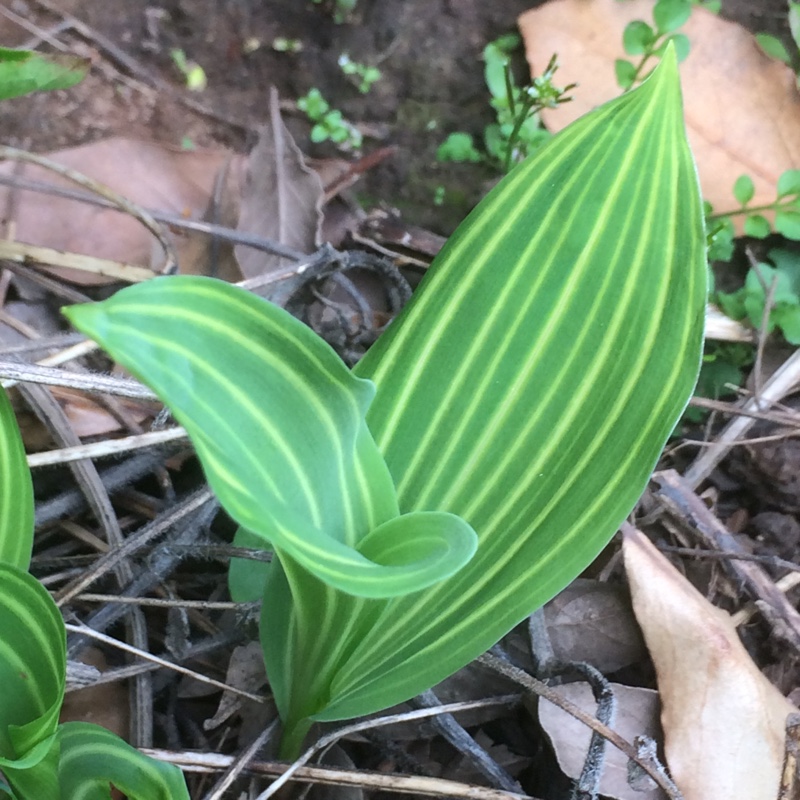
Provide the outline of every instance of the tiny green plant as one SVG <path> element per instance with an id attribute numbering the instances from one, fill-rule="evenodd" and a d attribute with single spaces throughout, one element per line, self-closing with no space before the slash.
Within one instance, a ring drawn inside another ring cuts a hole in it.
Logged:
<path id="1" fill-rule="evenodd" d="M 260 638 L 271 686 L 284 725 L 282 754 L 296 756 L 313 722 L 339 720 L 369 714 L 415 696 L 471 661 L 573 579 L 602 549 L 638 498 L 693 388 L 700 362 L 707 283 L 703 218 L 694 165 L 686 142 L 675 53 L 668 49 L 658 70 L 640 87 L 590 113 L 560 133 L 504 179 L 465 221 L 441 252 L 411 302 L 352 373 L 322 340 L 285 311 L 240 289 L 208 278 L 166 277 L 125 289 L 105 302 L 66 309 L 69 319 L 160 394 L 189 433 L 210 484 L 239 528 L 234 543 L 273 551 L 270 564 L 232 560 L 229 575 L 230 594 L 237 600 L 263 599 Z"/>
<path id="2" fill-rule="evenodd" d="M 344 74 L 353 80 L 360 93 L 367 94 L 370 90 L 373 84 L 381 78 L 381 72 L 376 66 L 370 66 L 351 60 L 348 53 L 342 53 L 338 59 L 338 64 Z"/>
<path id="3" fill-rule="evenodd" d="M 188 59 L 182 49 L 175 48 L 170 51 L 170 55 L 175 65 L 184 77 L 186 88 L 191 91 L 200 92 L 204 91 L 207 87 L 207 77 L 205 72 L 201 66 L 196 62 Z"/>
<path id="4" fill-rule="evenodd" d="M 800 345 L 800 256 L 786 249 L 774 248 L 768 252 L 768 262 L 755 262 L 746 275 L 744 285 L 733 293 L 716 292 L 716 302 L 727 315 L 736 320 L 747 319 L 752 326 L 760 330 L 766 322 L 765 333 L 778 329 L 789 344 Z"/>
<path id="5" fill-rule="evenodd" d="M 689 52 L 690 46 L 688 36 L 677 32 L 690 17 L 693 5 L 700 5 L 718 11 L 718 4 L 698 3 L 687 0 L 658 0 L 653 7 L 652 24 L 639 20 L 634 20 L 627 25 L 623 33 L 623 46 L 627 55 L 638 58 L 638 60 L 619 59 L 615 60 L 615 71 L 618 84 L 624 90 L 628 90 L 648 74 L 647 66 L 661 57 L 670 43 L 674 45 L 679 61 L 685 59 Z"/>
<path id="6" fill-rule="evenodd" d="M 341 111 L 332 108 L 317 88 L 312 88 L 307 94 L 296 101 L 297 108 L 305 113 L 313 125 L 310 135 L 311 140 L 316 143 L 331 141 L 343 150 L 359 150 L 362 144 L 363 137 L 360 131 L 351 123 L 345 119 Z"/>
<path id="7" fill-rule="evenodd" d="M 522 44 L 518 34 L 509 34 L 488 44 L 483 51 L 485 80 L 491 96 L 490 103 L 496 114 L 496 122 L 486 127 L 484 135 L 485 154 L 476 146 L 471 135 L 464 132 L 453 132 L 437 149 L 437 161 L 470 162 L 488 161 L 507 173 L 513 165 L 525 159 L 549 138 L 549 134 L 541 125 L 538 112 L 545 108 L 552 108 L 571 99 L 567 95 L 573 86 L 558 88 L 553 82 L 557 67 L 556 55 L 552 57 L 543 73 L 524 86 L 517 86 L 510 69 L 510 56 Z"/>

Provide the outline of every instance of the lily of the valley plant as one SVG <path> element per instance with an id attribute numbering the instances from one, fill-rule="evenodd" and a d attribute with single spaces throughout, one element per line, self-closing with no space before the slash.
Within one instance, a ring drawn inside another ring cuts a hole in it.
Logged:
<path id="1" fill-rule="evenodd" d="M 567 584 L 598 554 L 636 502 L 695 382 L 701 351 L 706 282 L 702 212 L 694 165 L 686 142 L 675 56 L 671 51 L 644 85 L 577 121 L 508 175 L 458 229 L 401 315 L 352 373 L 318 336 L 276 306 L 216 280 L 187 277 L 163 278 L 124 290 L 103 303 L 68 309 L 69 318 L 158 393 L 189 432 L 210 484 L 240 529 L 236 542 L 274 550 L 270 565 L 235 562 L 229 575 L 234 599 L 263 598 L 260 633 L 270 683 L 284 724 L 283 754 L 296 754 L 312 723 L 365 715 L 410 698 L 464 666 Z"/>

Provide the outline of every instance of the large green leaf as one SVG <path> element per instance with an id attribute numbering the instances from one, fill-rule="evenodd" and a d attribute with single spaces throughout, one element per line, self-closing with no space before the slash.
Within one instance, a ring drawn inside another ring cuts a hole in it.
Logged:
<path id="1" fill-rule="evenodd" d="M 0 389 L 0 563 L 7 563 L 26 571 L 31 558 L 34 526 L 34 507 L 32 483 L 20 434 L 10 402 L 4 390 Z"/>
<path id="2" fill-rule="evenodd" d="M 84 800 L 111 800 L 110 785 L 116 787 L 130 800 L 189 800 L 189 793 L 179 767 L 149 758 L 106 729 L 90 723 L 73 722 L 62 724 L 59 729 L 61 752 L 59 767 L 59 781 L 62 798 L 80 798 Z"/>
<path id="3" fill-rule="evenodd" d="M 401 510 L 447 510 L 465 518 L 479 534 L 478 555 L 455 576 L 425 591 L 387 601 L 356 600 L 310 579 L 298 582 L 291 562 L 285 562 L 286 579 L 271 575 L 264 601 L 291 613 L 272 615 L 265 604 L 262 621 L 268 668 L 291 693 L 316 685 L 317 711 L 296 701 L 289 715 L 286 753 L 298 747 L 306 713 L 324 721 L 359 716 L 407 699 L 466 664 L 571 581 L 597 555 L 639 498 L 663 445 L 690 396 L 699 367 L 706 286 L 703 222 L 695 168 L 685 137 L 675 54 L 668 53 L 656 73 L 639 88 L 578 120 L 505 178 L 450 239 L 408 308 L 355 370 L 379 387 L 367 420 L 397 484 Z"/>
<path id="4" fill-rule="evenodd" d="M 395 491 L 385 463 L 363 419 L 375 391 L 372 382 L 355 377 L 326 343 L 285 311 L 253 295 L 217 280 L 174 276 L 129 287 L 106 302 L 67 309 L 67 316 L 136 374 L 140 375 L 169 405 L 190 434 L 209 481 L 229 514 L 242 526 L 272 544 L 277 554 L 294 558 L 323 581 L 349 593 L 381 598 L 416 591 L 451 575 L 474 555 L 476 535 L 460 518 L 445 512 L 427 511 L 399 516 Z"/>
<path id="5" fill-rule="evenodd" d="M 3 690 L 0 705 L 0 770 L 30 768 L 47 755 L 51 747 L 42 745 L 55 733 L 65 688 L 66 662 L 66 634 L 61 614 L 49 594 L 36 579 L 29 574 L 8 564 L 0 564 L 0 686 Z"/>

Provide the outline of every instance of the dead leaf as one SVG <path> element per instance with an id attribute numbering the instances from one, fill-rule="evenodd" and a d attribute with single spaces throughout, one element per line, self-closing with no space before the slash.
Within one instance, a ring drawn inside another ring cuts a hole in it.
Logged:
<path id="1" fill-rule="evenodd" d="M 305 165 L 303 156 L 280 117 L 277 94 L 273 88 L 270 97 L 270 124 L 261 128 L 258 142 L 249 157 L 241 205 L 238 229 L 251 234 L 256 234 L 306 254 L 315 251 L 320 243 L 320 231 L 322 220 L 323 187 L 319 175 Z M 237 245 L 235 252 L 241 270 L 246 278 L 267 274 L 288 264 L 285 258 Z"/>
<path id="2" fill-rule="evenodd" d="M 117 137 L 87 145 L 46 154 L 52 160 L 81 172 L 109 187 L 138 205 L 198 220 L 207 205 L 217 173 L 231 154 L 225 150 L 183 150 L 145 141 Z M 150 266 L 154 245 L 154 238 L 140 223 L 127 215 L 74 200 L 0 186 L 0 209 L 12 208 L 10 216 L 15 239 L 26 243 L 144 266 Z M 20 166 L 7 162 L 0 164 L 0 173 L 76 189 L 75 185 L 40 167 L 28 164 Z M 108 283 L 110 279 L 75 270 L 52 270 L 59 276 L 76 283 L 94 285 Z"/>
<path id="3" fill-rule="evenodd" d="M 796 710 L 761 673 L 742 645 L 729 615 L 708 602 L 641 533 L 628 526 L 624 533 L 623 554 L 635 612 L 657 671 L 667 761 L 672 776 L 687 800 L 775 800 L 781 775 L 785 718 Z"/>
<path id="4" fill-rule="evenodd" d="M 555 657 L 561 662 L 582 661 L 590 663 L 604 674 L 612 673 L 624 667 L 639 661 L 645 653 L 644 643 L 630 606 L 630 599 L 621 587 L 592 580 L 578 579 L 545 606 L 545 618 Z"/>
<path id="5" fill-rule="evenodd" d="M 570 778 L 577 779 L 581 773 L 590 742 L 592 731 L 578 720 L 543 698 L 539 698 L 539 722 L 553 745 L 561 770 Z M 617 703 L 614 723 L 611 727 L 628 741 L 632 741 L 636 736 L 645 735 L 657 740 L 661 737 L 658 721 L 658 693 L 653 690 L 611 683 Z M 628 758 L 614 747 L 607 744 L 604 772 L 600 784 L 600 794 L 620 800 L 661 800 L 666 796 L 658 787 L 644 791 L 636 790 L 628 784 Z M 584 682 L 576 682 L 557 687 L 557 692 L 591 714 L 595 713 L 596 705 L 590 684 Z"/>
<path id="6" fill-rule="evenodd" d="M 787 169 L 800 167 L 800 100 L 792 71 L 785 65 L 766 56 L 756 45 L 754 37 L 740 26 L 696 7 L 682 31 L 691 40 L 690 56 L 680 65 L 688 137 L 697 162 L 703 196 L 720 212 L 737 207 L 731 189 L 740 174 L 750 174 L 757 188 L 751 206 L 775 201 L 777 178 Z M 556 132 L 593 108 L 621 93 L 615 79 L 614 60 L 625 56 L 621 43 L 624 26 L 633 19 L 652 20 L 652 3 L 641 0 L 555 0 L 521 15 L 519 22 L 532 72 L 541 71 L 553 53 L 557 53 L 560 66 L 556 81 L 557 85 L 580 84 L 572 93 L 573 101 L 543 114 L 546 126 Z"/>

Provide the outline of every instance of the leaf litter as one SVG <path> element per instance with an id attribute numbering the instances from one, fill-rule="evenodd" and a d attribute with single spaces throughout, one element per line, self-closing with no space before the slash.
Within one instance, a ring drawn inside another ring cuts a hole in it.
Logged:
<path id="1" fill-rule="evenodd" d="M 760 673 L 729 619 L 691 589 L 667 562 L 639 539 L 624 544 L 626 574 L 634 599 L 631 607 L 624 589 L 606 579 L 615 573 L 613 556 L 600 580 L 578 582 L 547 606 L 546 617 L 552 647 L 559 661 L 590 661 L 607 675 L 617 675 L 618 730 L 630 740 L 643 732 L 663 741 L 655 715 L 655 692 L 633 684 L 648 679 L 641 632 L 656 670 L 667 764 L 685 798 L 773 798 L 783 755 L 783 717 L 794 708 Z M 306 160 L 276 113 L 276 101 L 271 99 L 269 120 L 247 159 L 226 148 L 186 151 L 135 139 L 116 138 L 51 154 L 58 160 L 86 173 L 146 207 L 253 233 L 309 256 L 320 244 L 324 194 L 319 174 L 342 166 Z M 719 180 L 746 170 L 756 180 L 756 201 L 773 199 L 777 174 L 800 161 L 797 95 L 784 67 L 764 57 L 743 29 L 697 11 L 687 31 L 695 47 L 684 69 L 687 110 L 705 194 L 721 209 L 731 203 L 730 187 Z M 551 130 L 562 128 L 575 115 L 617 93 L 612 69 L 625 20 L 649 16 L 645 4 L 554 0 L 520 19 L 533 64 L 558 51 L 565 82 L 578 81 L 577 100 L 546 119 Z M 157 257 L 151 236 L 130 217 L 72 200 L 0 188 L 0 204 L 14 209 L 10 220 L 16 240 L 151 267 Z M 263 276 L 287 263 L 287 259 L 232 245 L 211 235 L 172 230 L 184 271 L 235 279 Z M 193 537 L 180 524 L 167 541 L 171 552 L 147 556 L 172 562 L 158 567 L 163 580 L 198 559 L 208 575 L 199 577 L 196 564 L 182 576 L 188 594 L 213 594 L 221 573 L 213 567 L 221 532 L 196 508 L 186 516 L 197 529 Z M 458 716 L 482 747 L 516 776 L 535 773 L 531 758 L 518 755 L 530 745 L 533 716 L 492 709 Z M 219 615 L 191 612 L 186 658 L 203 663 L 202 640 L 235 655 L 214 660 L 232 687 L 260 692 L 263 679 L 247 666 L 246 650 Z M 126 526 L 147 518 L 156 524 L 171 507 L 172 477 L 150 464 L 131 464 L 113 501 Z M 437 729 L 413 724 L 403 737 L 418 745 L 392 751 L 384 766 L 399 771 L 420 771 L 466 782 L 481 782 L 471 758 L 447 761 Z M 97 437 L 143 425 L 153 419 L 153 407 L 131 402 L 122 417 L 75 395 L 61 395 L 70 425 L 82 437 Z M 580 772 L 589 739 L 589 730 L 542 699 L 537 720 L 552 743 L 562 771 L 574 778 Z M 41 564 L 80 558 L 93 534 L 51 525 L 44 530 Z M 251 738 L 254 702 L 226 692 L 200 723 L 208 729 L 236 725 L 237 702 L 251 710 L 238 721 L 241 747 Z M 470 667 L 435 690 L 445 700 L 510 691 Z M 602 793 L 611 797 L 658 796 L 657 792 L 633 793 L 626 781 L 627 759 L 608 754 Z M 500 645 L 533 672 L 537 664 L 524 634 L 517 630 Z M 32 166 L 19 170 L 6 163 L 0 173 L 67 185 Z M 51 274 L 93 290 L 109 280 L 54 269 Z M 585 685 L 575 681 L 564 686 L 564 694 L 592 712 Z M 131 482 L 151 472 L 165 491 L 131 488 Z M 180 482 L 197 480 L 183 453 L 171 465 L 188 464 L 173 476 Z M 58 479 L 42 481 L 51 500 L 66 496 Z M 360 768 L 341 750 L 339 761 L 349 769 Z M 344 235 L 359 227 L 359 219 L 347 217 Z M 112 469 L 102 466 L 99 478 L 111 485 Z M 86 503 L 73 493 L 71 516 Z M 730 756 L 737 745 L 744 757 Z M 68 544 L 55 546 L 69 532 Z"/>

